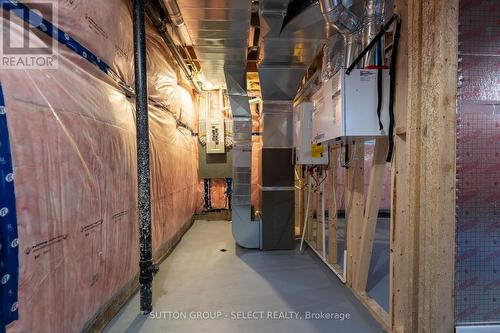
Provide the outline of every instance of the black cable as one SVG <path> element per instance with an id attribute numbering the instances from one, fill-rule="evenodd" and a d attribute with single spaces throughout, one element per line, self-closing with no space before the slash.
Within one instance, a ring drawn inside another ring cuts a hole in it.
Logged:
<path id="1" fill-rule="evenodd" d="M 394 105 L 395 101 L 396 79 L 396 71 L 398 52 L 399 41 L 401 32 L 401 20 L 402 19 L 398 18 L 393 40 L 390 71 L 390 91 L 389 112 L 390 120 L 388 137 L 389 141 L 389 146 L 387 159 L 386 161 L 390 163 L 392 159 L 393 152 L 394 146 L 394 128 L 395 124 Z"/>
<path id="2" fill-rule="evenodd" d="M 348 76 L 357 65 L 364 57 L 385 34 L 396 19 L 400 19 L 398 14 L 394 14 L 388 22 L 384 25 L 383 25 L 381 29 L 370 43 L 361 52 L 351 65 L 350 65 L 346 71 L 346 73 Z"/>
<path id="3" fill-rule="evenodd" d="M 377 59 L 376 64 L 378 68 L 377 80 L 378 102 L 377 109 L 377 113 L 379 125 L 379 130 L 382 131 L 384 127 L 383 126 L 381 119 L 381 112 L 383 101 L 383 72 L 382 63 L 383 65 L 382 56 L 383 58 L 382 51 L 382 40 L 379 40 L 377 46 Z"/>

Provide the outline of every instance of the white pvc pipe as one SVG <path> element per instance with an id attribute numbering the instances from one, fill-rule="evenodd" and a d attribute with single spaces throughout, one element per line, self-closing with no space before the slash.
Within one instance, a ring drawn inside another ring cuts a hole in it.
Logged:
<path id="1" fill-rule="evenodd" d="M 311 194 L 312 183 L 310 178 L 309 177 L 308 189 L 307 202 L 306 207 L 304 220 L 304 224 L 303 228 L 301 241 L 299 251 L 302 252 L 303 248 L 303 244 L 305 239 L 305 235 L 307 228 L 308 219 L 309 213 L 309 208 L 310 204 Z"/>
<path id="2" fill-rule="evenodd" d="M 321 208 L 322 228 L 322 241 L 323 257 L 326 258 L 326 226 L 325 205 L 324 186 L 324 180 L 321 184 L 321 190 L 320 188 L 321 194 Z"/>

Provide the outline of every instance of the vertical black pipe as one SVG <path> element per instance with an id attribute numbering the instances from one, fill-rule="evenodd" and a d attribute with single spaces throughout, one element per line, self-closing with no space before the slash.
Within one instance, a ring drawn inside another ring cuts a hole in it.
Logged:
<path id="1" fill-rule="evenodd" d="M 154 270 L 152 260 L 151 214 L 150 187 L 149 135 L 148 116 L 147 68 L 146 59 L 145 15 L 144 0 L 133 0 L 133 17 L 135 65 L 136 116 L 138 191 L 139 244 L 140 246 L 140 309 L 143 314 L 149 314 L 152 310 L 152 283 Z"/>

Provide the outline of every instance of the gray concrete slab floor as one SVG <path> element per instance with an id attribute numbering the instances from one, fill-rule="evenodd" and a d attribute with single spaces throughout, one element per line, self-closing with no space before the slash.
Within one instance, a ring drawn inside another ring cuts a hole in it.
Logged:
<path id="1" fill-rule="evenodd" d="M 310 249 L 301 255 L 298 251 L 285 251 L 267 252 L 243 249 L 235 245 L 231 232 L 231 223 L 226 221 L 197 221 L 187 233 L 174 251 L 160 266 L 160 271 L 154 281 L 154 312 L 149 316 L 139 315 L 139 296 L 135 295 L 105 329 L 106 333 L 119 332 L 215 332 L 219 333 L 246 332 L 324 332 L 357 333 L 385 332 L 352 294 L 316 256 Z M 308 313 L 315 316 L 331 316 L 331 319 L 308 319 Z M 216 319 L 191 319 L 193 316 L 211 316 Z"/>

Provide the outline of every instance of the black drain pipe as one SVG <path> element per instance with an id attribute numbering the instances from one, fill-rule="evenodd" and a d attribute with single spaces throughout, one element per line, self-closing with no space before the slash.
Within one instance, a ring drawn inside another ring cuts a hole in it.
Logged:
<path id="1" fill-rule="evenodd" d="M 145 25 L 145 13 L 143 0 L 133 0 L 133 7 L 134 57 L 135 67 L 136 114 L 137 159 L 138 187 L 138 203 L 140 266 L 140 274 L 139 278 L 140 288 L 140 309 L 143 314 L 149 314 L 152 310 L 152 287 L 153 275 L 157 269 L 153 266 L 152 256 L 151 215 L 151 209 L 149 143 L 148 106 L 147 77 L 147 64 Z"/>

